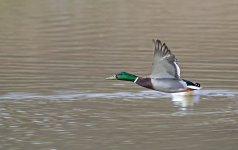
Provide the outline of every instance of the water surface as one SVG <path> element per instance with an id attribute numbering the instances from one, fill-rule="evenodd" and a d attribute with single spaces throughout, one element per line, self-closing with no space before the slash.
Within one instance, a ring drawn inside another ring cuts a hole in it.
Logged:
<path id="1" fill-rule="evenodd" d="M 238 2 L 221 0 L 217 1 L 213 0 L 206 2 L 199 0 L 190 1 L 186 0 L 178 1 L 110 1 L 106 0 L 94 1 L 90 0 L 74 1 L 31 1 L 26 0 L 22 1 L 4 1 L 0 2 L 0 107 L 0 149 L 16 150 L 20 149 L 59 150 L 63 149 L 78 150 L 110 149 L 141 150 L 147 149 L 184 150 L 218 149 L 233 150 L 237 148 L 238 134 L 237 104 L 238 94 L 238 65 L 237 61 L 238 53 L 237 49 L 238 45 Z M 127 71 L 142 76 L 148 75 L 151 69 L 153 46 L 152 39 L 159 38 L 166 43 L 175 55 L 181 68 L 181 74 L 183 78 L 201 83 L 203 89 L 191 95 L 172 95 L 144 89 L 131 83 L 116 81 L 106 81 L 105 77 L 121 71 Z"/>

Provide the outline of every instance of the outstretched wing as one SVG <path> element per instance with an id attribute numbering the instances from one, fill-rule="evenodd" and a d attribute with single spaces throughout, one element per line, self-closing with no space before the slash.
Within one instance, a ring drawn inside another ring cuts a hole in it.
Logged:
<path id="1" fill-rule="evenodd" d="M 150 77 L 153 78 L 174 78 L 179 79 L 180 77 L 180 69 L 176 62 L 176 60 L 175 55 L 173 55 L 164 42 L 163 45 L 160 40 L 153 40 L 153 41 L 155 45 L 153 62 L 152 67 L 152 71 Z"/>

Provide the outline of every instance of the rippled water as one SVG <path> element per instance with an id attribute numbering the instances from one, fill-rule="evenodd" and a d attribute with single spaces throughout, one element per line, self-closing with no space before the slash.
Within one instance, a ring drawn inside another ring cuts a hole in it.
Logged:
<path id="1" fill-rule="evenodd" d="M 190 149 L 198 150 L 205 149 L 216 149 L 233 150 L 238 147 L 238 108 L 238 65 L 237 61 L 238 55 L 237 49 L 238 45 L 238 2 L 225 0 L 204 2 L 200 0 L 164 1 L 112 1 L 106 0 L 94 1 L 90 0 L 72 1 L 61 0 L 57 1 L 24 1 L 0 1 L 0 8 L 0 100 L 0 149 L 16 150 L 21 149 L 59 150 L 64 149 L 76 150 L 113 149 L 143 150 L 165 149 L 169 150 Z M 126 71 L 143 76 L 148 75 L 151 69 L 153 46 L 152 39 L 159 38 L 166 43 L 175 55 L 179 62 L 182 77 L 199 83 L 203 86 L 202 90 L 185 95 L 181 94 L 168 94 L 144 89 L 131 83 L 116 81 L 106 81 L 105 77 L 117 72 Z"/>

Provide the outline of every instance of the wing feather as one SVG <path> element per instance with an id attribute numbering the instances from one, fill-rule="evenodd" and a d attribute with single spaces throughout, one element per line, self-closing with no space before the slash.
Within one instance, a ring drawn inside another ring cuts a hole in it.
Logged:
<path id="1" fill-rule="evenodd" d="M 176 62 L 176 58 L 175 57 L 164 42 L 163 45 L 160 40 L 153 40 L 153 41 L 155 45 L 153 62 L 152 67 L 151 77 L 154 78 L 174 78 L 179 79 L 180 77 L 180 69 Z"/>

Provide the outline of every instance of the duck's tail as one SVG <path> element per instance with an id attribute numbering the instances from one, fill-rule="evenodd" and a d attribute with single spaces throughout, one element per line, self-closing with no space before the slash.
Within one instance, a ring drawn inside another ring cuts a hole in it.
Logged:
<path id="1" fill-rule="evenodd" d="M 185 83 L 186 82 L 188 88 L 192 90 L 197 90 L 202 88 L 200 84 L 198 83 L 194 83 L 188 80 L 182 79 Z"/>

